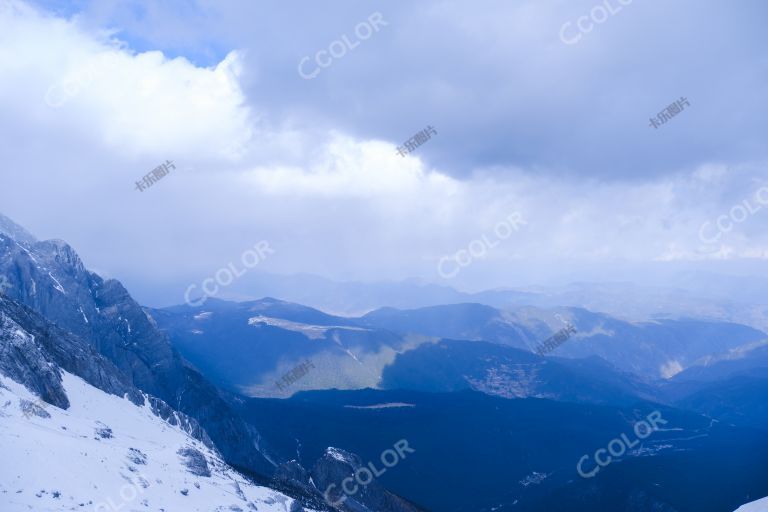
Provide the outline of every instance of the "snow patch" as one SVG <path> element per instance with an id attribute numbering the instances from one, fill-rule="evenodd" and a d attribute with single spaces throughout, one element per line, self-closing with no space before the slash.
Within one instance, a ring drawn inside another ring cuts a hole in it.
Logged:
<path id="1" fill-rule="evenodd" d="M 72 403 L 67 411 L 48 405 L 43 415 L 25 414 L 16 406 L 20 401 L 35 402 L 38 398 L 16 381 L 0 376 L 0 454 L 14 464 L 0 464 L 0 508 L 4 512 L 17 512 L 33 510 L 85 510 L 91 512 L 113 512 L 119 510 L 154 510 L 204 512 L 222 512 L 232 510 L 257 510 L 265 512 L 287 512 L 293 500 L 271 489 L 253 484 L 222 461 L 218 455 L 177 427 L 172 426 L 153 414 L 149 406 L 137 406 L 126 399 L 104 393 L 71 374 L 63 372 L 63 384 Z"/>
<path id="2" fill-rule="evenodd" d="M 349 457 L 338 449 L 333 447 L 328 447 L 326 450 L 326 454 L 330 456 L 334 459 L 341 462 L 348 464 L 354 464 L 354 461 Z"/>
<path id="3" fill-rule="evenodd" d="M 683 371 L 683 366 L 676 360 L 669 360 L 661 366 L 659 370 L 662 378 L 668 379 L 679 373 Z"/>
<path id="4" fill-rule="evenodd" d="M 303 334 L 310 339 L 324 339 L 328 330 L 368 331 L 368 329 L 345 326 L 325 326 L 302 323 L 259 315 L 248 319 L 248 325 L 262 324 L 296 332 Z"/>
<path id="5" fill-rule="evenodd" d="M 738 508 L 735 512 L 768 512 L 768 497 L 746 504 Z"/>
<path id="6" fill-rule="evenodd" d="M 66 294 L 65 290 L 58 280 L 53 276 L 51 272 L 48 272 L 49 277 L 55 282 L 54 288 L 64 294 Z"/>
<path id="7" fill-rule="evenodd" d="M 361 409 L 381 409 L 394 408 L 411 407 L 415 407 L 415 404 L 404 403 L 400 402 L 393 402 L 391 403 L 386 403 L 371 405 L 364 406 L 350 405 L 345 405 L 344 408 Z"/>

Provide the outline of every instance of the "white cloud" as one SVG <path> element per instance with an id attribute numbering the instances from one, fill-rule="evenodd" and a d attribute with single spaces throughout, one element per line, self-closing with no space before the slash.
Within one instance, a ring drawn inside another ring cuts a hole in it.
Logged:
<path id="1" fill-rule="evenodd" d="M 337 133 L 330 135 L 327 141 L 305 166 L 257 167 L 247 172 L 249 180 L 265 193 L 294 196 L 357 197 L 413 196 L 419 197 L 437 195 L 446 200 L 455 194 L 461 186 L 459 182 L 436 171 L 426 169 L 422 160 L 412 156 L 403 157 L 396 154 L 394 144 L 382 141 L 361 141 Z"/>
<path id="2" fill-rule="evenodd" d="M 232 51 L 214 67 L 199 67 L 182 58 L 169 59 L 159 52 L 136 53 L 109 35 L 90 33 L 74 20 L 57 19 L 12 0 L 0 0 L 0 111 L 0 148 L 5 158 L 0 196 L 3 211 L 41 235 L 69 239 L 92 265 L 116 276 L 158 280 L 168 276 L 207 275 L 260 239 L 268 239 L 278 252 L 264 270 L 317 273 L 355 279 L 381 279 L 417 276 L 437 280 L 436 263 L 441 256 L 462 249 L 516 211 L 529 223 L 450 283 L 469 285 L 476 279 L 495 286 L 512 284 L 536 266 L 561 271 L 570 260 L 609 265 L 618 262 L 691 261 L 766 257 L 765 219 L 757 214 L 738 226 L 715 250 L 701 251 L 698 233 L 702 222 L 714 219 L 760 182 L 760 166 L 713 163 L 640 182 L 585 180 L 572 176 L 558 179 L 539 169 L 504 167 L 468 170 L 463 181 L 427 164 L 418 151 L 403 159 L 392 142 L 361 138 L 339 131 L 326 133 L 298 118 L 267 119 L 268 96 L 247 101 L 242 91 L 245 60 L 241 51 Z M 145 192 L 133 191 L 133 182 L 166 158 L 174 160 L 182 167 Z M 69 80 L 77 85 L 63 97 L 44 99 L 51 87 Z"/>
<path id="3" fill-rule="evenodd" d="M 238 80 L 242 70 L 240 54 L 234 51 L 213 68 L 196 67 L 184 58 L 169 59 L 157 51 L 134 53 L 122 43 L 106 34 L 84 33 L 76 20 L 64 20 L 42 13 L 16 0 L 3 0 L 0 12 L 0 47 L 5 49 L 0 55 L 0 71 L 6 79 L 0 85 L 0 103 L 24 119 L 23 113 L 34 113 L 32 121 L 78 131 L 89 138 L 89 142 L 133 158 L 145 155 L 180 153 L 202 156 L 221 154 L 237 146 L 238 142 L 251 137 L 251 111 L 246 105 Z"/>

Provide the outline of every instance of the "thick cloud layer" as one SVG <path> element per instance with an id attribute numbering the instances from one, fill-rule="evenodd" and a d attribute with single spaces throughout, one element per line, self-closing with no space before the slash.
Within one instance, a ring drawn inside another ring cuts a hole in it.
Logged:
<path id="1" fill-rule="evenodd" d="M 276 2 L 40 3 L 0 0 L 0 153 L 0 210 L 42 237 L 66 238 L 78 248 L 90 266 L 146 290 L 178 279 L 200 280 L 264 239 L 276 250 L 260 264 L 260 270 L 285 273 L 306 272 L 346 279 L 376 280 L 415 277 L 462 287 L 506 286 L 537 280 L 592 278 L 596 267 L 612 278 L 643 278 L 625 274 L 628 267 L 710 262 L 730 271 L 746 269 L 745 263 L 768 260 L 766 155 L 765 44 L 759 22 L 766 8 L 757 0 L 736 5 L 649 1 L 480 3 L 433 2 L 368 5 L 346 2 L 287 4 Z M 648 120 L 683 95 L 691 105 L 659 128 L 650 128 Z M 429 124 L 438 133 L 406 157 L 398 154 L 398 146 Z M 176 169 L 141 192 L 136 182 L 169 159 Z M 447 279 L 437 266 L 444 257 L 465 261 L 468 253 L 472 262 Z M 524 220 L 509 236 L 493 239 L 510 214 Z"/>

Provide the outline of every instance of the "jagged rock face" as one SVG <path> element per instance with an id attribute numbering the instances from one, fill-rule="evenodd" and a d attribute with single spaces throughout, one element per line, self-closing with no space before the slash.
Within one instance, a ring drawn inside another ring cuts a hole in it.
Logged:
<path id="1" fill-rule="evenodd" d="M 49 323 L 32 311 L 0 295 L 0 369 L 6 375 L 23 384 L 29 389 L 39 394 L 44 401 L 61 408 L 68 408 L 69 402 L 61 384 L 61 368 L 79 376 L 96 387 L 111 394 L 128 397 L 136 404 L 143 403 L 143 397 L 114 366 L 87 343 L 73 335 Z"/>
<path id="2" fill-rule="evenodd" d="M 419 512 L 421 509 L 388 491 L 375 480 L 364 486 L 359 486 L 358 492 L 348 495 L 341 491 L 344 480 L 353 476 L 364 464 L 358 455 L 336 448 L 328 448 L 323 456 L 316 461 L 311 471 L 308 471 L 295 460 L 281 464 L 275 471 L 274 481 L 278 487 L 310 497 L 309 503 L 313 508 L 338 510 L 346 512 Z"/>
<path id="3" fill-rule="evenodd" d="M 17 224 L 10 219 L 1 214 L 0 215 L 0 234 L 3 234 L 13 239 L 25 244 L 33 244 L 37 242 L 34 236 L 32 235 L 22 227 Z"/>
<path id="4" fill-rule="evenodd" d="M 156 328 L 153 321 L 117 280 L 106 280 L 87 270 L 74 250 L 62 241 L 38 241 L 5 217 L 0 216 L 0 276 L 4 276 L 7 284 L 3 292 L 8 297 L 34 310 L 63 329 L 86 341 L 129 377 L 130 383 L 144 392 L 160 398 L 176 410 L 191 416 L 205 429 L 228 462 L 265 475 L 271 474 L 273 466 L 260 451 L 266 450 L 254 429 L 238 418 L 216 388 L 185 361 L 171 346 L 166 336 Z M 55 377 L 37 383 L 39 391 L 52 393 L 51 400 L 62 400 L 55 397 Z M 78 374 L 87 368 L 70 370 Z M 12 238 L 21 233 L 21 241 Z"/>
<path id="5" fill-rule="evenodd" d="M 153 413 L 164 420 L 171 425 L 178 426 L 192 437 L 203 442 L 208 448 L 218 453 L 215 445 L 206 432 L 197 421 L 184 414 L 175 410 L 163 401 L 154 397 L 148 396 L 147 399 Z"/>
<path id="6" fill-rule="evenodd" d="M 70 404 L 61 384 L 61 374 L 57 367 L 51 363 L 35 341 L 34 337 L 23 330 L 20 325 L 7 315 L 4 311 L 0 310 L 0 372 L 21 383 L 34 392 L 47 402 L 62 408 L 67 408 Z M 8 301 L 0 297 L 0 305 L 5 306 Z"/>
<path id="7" fill-rule="evenodd" d="M 41 406 L 34 402 L 20 398 L 19 403 L 19 408 L 26 417 L 35 416 L 42 418 L 51 418 L 50 414 Z"/>
<path id="8" fill-rule="evenodd" d="M 311 480 L 324 497 L 340 510 L 347 512 L 419 512 L 421 509 L 388 491 L 374 479 L 366 485 L 359 485 L 356 493 L 350 495 L 341 491 L 344 479 L 353 477 L 358 469 L 364 467 L 360 457 L 355 454 L 336 448 L 328 448 L 325 453 L 314 465 L 311 471 Z M 332 485 L 336 485 L 331 492 L 327 492 Z"/>
<path id="9" fill-rule="evenodd" d="M 183 460 L 189 472 L 194 475 L 208 478 L 212 476 L 205 455 L 195 448 L 186 447 L 179 450 L 177 453 Z"/>
<path id="10" fill-rule="evenodd" d="M 315 491 L 310 481 L 310 475 L 297 461 L 293 460 L 282 464 L 276 468 L 275 473 L 273 478 L 275 482 L 286 485 L 290 485 L 312 493 Z"/>
<path id="11" fill-rule="evenodd" d="M 292 460 L 281 464 L 276 468 L 270 487 L 280 490 L 297 498 L 293 506 L 299 512 L 304 510 L 299 501 L 306 507 L 313 510 L 331 511 L 336 509 L 327 504 L 322 494 L 314 485 L 307 470 L 303 467 L 296 460 Z M 291 512 L 295 512 L 292 507 Z"/>
<path id="12" fill-rule="evenodd" d="M 174 361 L 174 353 L 164 338 L 158 334 L 140 307 L 132 299 L 119 282 L 112 280 L 105 281 L 95 274 L 88 272 L 72 248 L 63 242 L 57 241 L 36 242 L 32 245 L 26 245 L 6 237 L 0 243 L 0 275 L 7 277 L 6 295 L 38 312 L 61 327 L 92 343 L 98 350 L 131 378 L 136 385 L 147 393 L 168 398 L 157 376 L 173 367 L 179 361 Z"/>
<path id="13" fill-rule="evenodd" d="M 50 323 L 35 312 L 5 297 L 0 296 L 0 373 L 14 380 L 40 396 L 43 401 L 66 410 L 70 403 L 62 384 L 61 371 L 66 370 L 106 393 L 126 398 L 137 405 L 149 404 L 153 413 L 173 426 L 178 426 L 192 437 L 201 441 L 210 448 L 214 446 L 207 434 L 196 420 L 174 410 L 160 399 L 142 394 L 114 364 L 96 351 L 94 347 L 78 337 Z M 38 414 L 35 404 L 23 404 L 31 414 Z"/>

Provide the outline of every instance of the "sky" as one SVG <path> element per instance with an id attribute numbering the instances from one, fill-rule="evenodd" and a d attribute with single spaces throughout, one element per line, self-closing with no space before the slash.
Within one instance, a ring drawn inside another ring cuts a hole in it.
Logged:
<path id="1" fill-rule="evenodd" d="M 281 274 L 308 273 L 339 280 L 383 281 L 413 278 L 468 290 L 590 279 L 645 281 L 687 268 L 764 277 L 768 258 L 768 144 L 768 56 L 764 26 L 768 5 L 760 1 L 568 0 L 372 2 L 350 1 L 38 1 L 0 0 L 0 211 L 42 238 L 63 238 L 78 251 L 88 267 L 105 276 L 119 278 L 152 306 L 154 289 L 202 280 L 264 241 L 270 249 L 258 263 L 258 271 Z M 170 173 L 143 190 L 135 184 L 168 161 Z M 425 129 L 430 138 L 405 150 L 406 142 Z"/>

